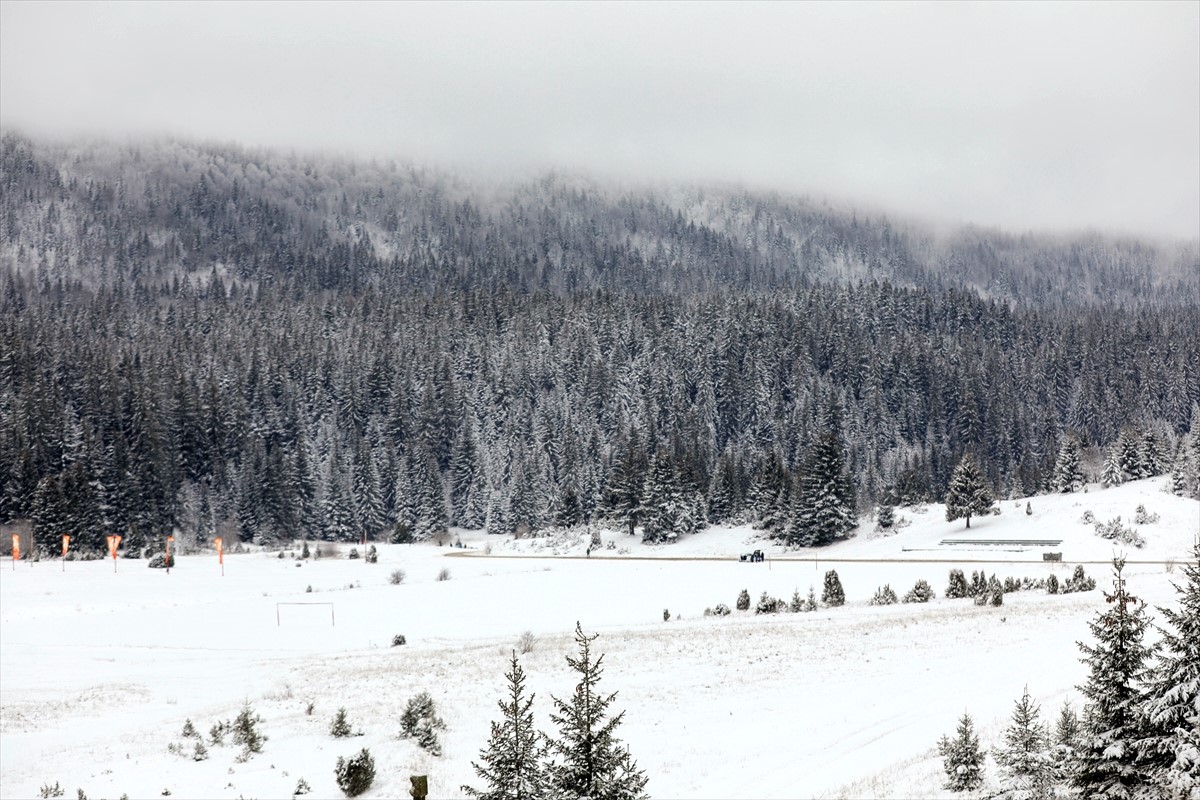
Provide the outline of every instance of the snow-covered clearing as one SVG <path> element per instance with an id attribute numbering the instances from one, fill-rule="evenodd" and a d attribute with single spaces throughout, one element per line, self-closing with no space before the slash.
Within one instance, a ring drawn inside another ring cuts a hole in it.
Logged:
<path id="1" fill-rule="evenodd" d="M 1081 561 L 1102 588 L 1115 547 L 1078 520 L 1085 510 L 1130 522 L 1139 502 L 1162 518 L 1140 528 L 1148 545 L 1128 552 L 1131 589 L 1152 604 L 1174 604 L 1169 559 L 1183 561 L 1200 529 L 1200 504 L 1161 493 L 1160 478 L 1082 494 L 1042 497 L 1001 503 L 1002 515 L 948 524 L 939 505 L 897 511 L 912 523 L 893 536 L 874 536 L 866 522 L 855 539 L 817 552 L 783 553 L 748 529 L 710 530 L 668 547 L 646 547 L 620 532 L 602 532 L 629 555 L 605 549 L 584 558 L 586 540 L 505 541 L 463 533 L 466 550 L 426 545 L 380 547 L 379 563 L 342 559 L 304 562 L 262 553 L 227 557 L 223 578 L 214 556 L 183 557 L 169 575 L 133 561 L 67 562 L 3 564 L 0 582 L 0 795 L 27 798 L 57 780 L 71 797 L 79 786 L 91 797 L 289 797 L 303 776 L 317 797 L 340 797 L 333 774 L 335 760 L 368 746 L 376 761 L 377 781 L 366 797 L 408 797 L 409 775 L 428 774 L 431 797 L 458 797 L 497 710 L 506 659 L 525 630 L 538 637 L 533 651 L 521 656 L 539 719 L 549 732 L 550 693 L 566 697 L 574 683 L 565 662 L 575 621 L 599 633 L 607 671 L 601 688 L 620 691 L 617 707 L 627 712 L 620 734 L 650 779 L 647 789 L 656 797 L 904 797 L 944 795 L 935 744 L 966 708 L 976 718 L 985 747 L 995 743 L 1024 685 L 1049 717 L 1085 674 L 1075 644 L 1103 602 L 1100 591 L 1060 596 L 1031 591 L 1008 594 L 1001 609 L 941 598 L 953 562 L 1001 577 L 1066 577 Z M 245 699 L 265 718 L 265 752 L 238 764 L 236 747 L 213 747 L 202 763 L 167 752 L 188 717 L 200 731 L 236 715 Z M 848 606 L 803 614 L 704 618 L 704 607 L 733 603 L 741 588 L 786 598 L 820 584 L 827 568 L 839 571 Z M 399 714 L 408 698 L 423 689 L 432 693 L 447 724 L 440 759 L 397 737 Z M 928 579 L 940 597 L 927 605 L 867 606 L 867 601 L 884 582 L 903 595 L 919 577 Z M 1061 547 L 940 545 L 944 539 L 1062 539 Z M 327 729 L 340 705 L 361 737 L 334 740 Z M 736 554 L 758 547 L 771 554 L 767 563 L 738 563 Z M 333 602 L 335 625 L 326 606 L 276 606 L 281 602 Z M 1044 549 L 1064 552 L 1062 564 L 1042 562 Z M 579 557 L 498 557 L 552 552 Z M 407 573 L 402 585 L 388 583 L 394 569 Z M 407 646 L 389 647 L 397 632 L 407 636 Z"/>

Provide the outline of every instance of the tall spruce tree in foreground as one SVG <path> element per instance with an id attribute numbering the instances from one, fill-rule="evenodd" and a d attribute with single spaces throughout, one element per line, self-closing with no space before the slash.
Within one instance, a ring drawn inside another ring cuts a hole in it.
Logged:
<path id="1" fill-rule="evenodd" d="M 943 766 L 948 778 L 945 788 L 955 791 L 968 791 L 980 787 L 983 779 L 982 773 L 984 756 L 979 747 L 979 740 L 974 730 L 973 721 L 969 714 L 965 712 L 959 721 L 955 739 L 943 736 L 939 743 L 939 752 L 943 759 Z"/>
<path id="2" fill-rule="evenodd" d="M 551 695 L 556 711 L 550 718 L 559 727 L 559 736 L 548 740 L 552 761 L 548 768 L 548 795 L 565 800 L 581 800 L 585 798 L 604 798 L 608 800 L 633 800 L 646 797 L 644 789 L 648 779 L 632 759 L 628 750 L 613 734 L 622 721 L 624 712 L 608 717 L 608 709 L 617 694 L 598 694 L 596 688 L 602 676 L 603 654 L 593 660 L 590 647 L 599 634 L 585 635 L 577 621 L 575 640 L 579 646 L 579 657 L 566 656 L 567 664 L 579 674 L 580 680 L 569 703 Z"/>
<path id="3" fill-rule="evenodd" d="M 966 527 L 970 528 L 970 516 L 988 513 L 993 505 L 992 494 L 980 469 L 971 455 L 967 454 L 963 457 L 952 476 L 945 500 L 947 521 L 953 521 L 960 518 L 966 518 Z"/>
<path id="4" fill-rule="evenodd" d="M 1148 731 L 1138 743 L 1139 761 L 1151 784 L 1161 796 L 1175 798 L 1200 798 L 1200 541 L 1194 545 L 1192 558 L 1184 568 L 1185 585 L 1175 585 L 1180 597 L 1180 609 L 1159 608 L 1168 626 L 1160 628 L 1162 637 L 1156 661 L 1147 675 L 1147 696 L 1141 710 Z"/>
<path id="5" fill-rule="evenodd" d="M 993 756 L 1000 769 L 1000 788 L 1010 800 L 1037 800 L 1048 796 L 1053 779 L 1054 762 L 1049 746 L 1049 732 L 1045 724 L 1039 720 L 1040 707 L 1032 701 L 1026 688 L 1021 699 L 1015 703 L 1011 723 L 1004 733 L 1004 747 L 993 748 Z"/>
<path id="6" fill-rule="evenodd" d="M 481 764 L 472 762 L 472 766 L 480 779 L 486 782 L 486 788 L 479 790 L 465 785 L 460 788 L 467 796 L 487 800 L 535 800 L 546 795 L 545 776 L 543 764 L 546 748 L 541 735 L 534 727 L 532 707 L 534 695 L 525 695 L 525 674 L 518 661 L 514 650 L 512 654 L 510 671 L 505 674 L 509 691 L 508 698 L 498 701 L 502 716 L 500 722 L 491 722 L 491 735 L 488 745 L 480 754 Z"/>
<path id="7" fill-rule="evenodd" d="M 1115 558 L 1114 563 L 1114 591 L 1104 594 L 1110 607 L 1088 623 L 1096 645 L 1077 643 L 1084 656 L 1081 660 L 1090 667 L 1088 681 L 1080 687 L 1087 700 L 1073 779 L 1075 787 L 1087 798 L 1134 798 L 1145 787 L 1145 779 L 1137 765 L 1136 745 L 1144 732 L 1139 712 L 1144 696 L 1141 686 L 1150 653 L 1142 641 L 1149 623 L 1144 603 L 1127 592 L 1123 576 L 1124 558 Z"/>

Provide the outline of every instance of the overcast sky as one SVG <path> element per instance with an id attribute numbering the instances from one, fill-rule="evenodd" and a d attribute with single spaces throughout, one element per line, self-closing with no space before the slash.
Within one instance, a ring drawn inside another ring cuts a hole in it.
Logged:
<path id="1" fill-rule="evenodd" d="M 401 157 L 458 168 L 582 168 L 594 175 L 725 181 L 862 202 L 903 214 L 1021 229 L 1096 229 L 1200 237 L 1200 3 L 800 4 L 364 3 L 78 3 L 0 2 L 0 124 L 32 132 L 169 133 L 250 144 Z"/>

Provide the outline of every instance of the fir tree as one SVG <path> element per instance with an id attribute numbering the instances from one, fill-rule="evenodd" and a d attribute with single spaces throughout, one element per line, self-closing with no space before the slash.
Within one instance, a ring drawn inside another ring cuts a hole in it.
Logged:
<path id="1" fill-rule="evenodd" d="M 825 574 L 824 581 L 824 586 L 821 601 L 824 605 L 832 607 L 842 606 L 845 602 L 845 596 L 843 588 L 836 570 L 830 570 Z"/>
<path id="2" fill-rule="evenodd" d="M 536 800 L 546 795 L 546 778 L 543 764 L 546 748 L 543 738 L 535 729 L 532 709 L 534 694 L 525 695 L 525 674 L 518 661 L 514 650 L 511 659 L 510 671 L 505 673 L 509 691 L 508 699 L 500 699 L 501 721 L 491 723 L 491 735 L 488 746 L 480 752 L 480 763 L 471 762 L 476 774 L 487 786 L 482 790 L 463 785 L 460 789 L 468 796 L 485 800 Z"/>
<path id="3" fill-rule="evenodd" d="M 1114 559 L 1114 591 L 1104 594 L 1110 607 L 1088 623 L 1096 644 L 1077 643 L 1089 668 L 1088 680 L 1080 689 L 1088 701 L 1084 711 L 1083 727 L 1073 784 L 1089 798 L 1131 798 L 1146 783 L 1136 764 L 1137 756 L 1136 744 L 1144 732 L 1139 715 L 1139 707 L 1144 698 L 1140 685 L 1143 678 L 1149 653 L 1142 640 L 1148 624 L 1144 603 L 1127 592 L 1122 574 L 1124 559 Z"/>
<path id="4" fill-rule="evenodd" d="M 1147 773 L 1150 784 L 1167 797 L 1190 798 L 1200 796 L 1200 540 L 1193 547 L 1192 558 L 1183 568 L 1186 583 L 1174 586 L 1179 596 L 1179 609 L 1158 608 L 1167 624 L 1159 629 L 1162 635 L 1155 661 L 1146 674 L 1146 696 L 1141 708 L 1146 733 L 1138 743 L 1140 769 Z"/>
<path id="5" fill-rule="evenodd" d="M 580 680 L 570 701 L 566 702 L 551 696 L 556 710 L 550 717 L 559 729 L 557 738 L 549 738 L 548 747 L 553 759 L 548 768 L 549 796 L 572 800 L 587 798 L 611 798 L 615 800 L 633 800 L 646 797 L 644 789 L 648 779 L 632 759 L 628 750 L 613 734 L 624 718 L 624 711 L 609 717 L 609 708 L 616 696 L 615 692 L 608 695 L 598 694 L 596 688 L 602 677 L 603 655 L 592 660 L 591 644 L 599 635 L 586 636 L 577 622 L 575 638 L 580 650 L 577 659 L 567 655 L 567 664 L 579 674 Z"/>
<path id="6" fill-rule="evenodd" d="M 1109 449 L 1105 460 L 1101 477 L 1101 483 L 1104 488 L 1109 488 L 1120 485 L 1125 481 L 1125 476 L 1121 466 L 1120 457 L 1117 446 L 1114 446 Z"/>
<path id="7" fill-rule="evenodd" d="M 969 530 L 971 516 L 984 514 L 990 511 L 994 502 L 990 491 L 978 466 L 969 454 L 963 457 L 952 476 L 945 500 L 947 521 L 953 521 L 960 518 L 966 518 L 966 526 Z"/>
<path id="8" fill-rule="evenodd" d="M 1046 797 L 1053 779 L 1053 759 L 1049 747 L 1049 733 L 1044 723 L 1039 721 L 1040 709 L 1031 699 L 1026 688 L 1021 699 L 1015 703 L 1011 723 L 1005 731 L 1003 747 L 993 748 L 993 756 L 1000 769 L 1000 788 L 1012 800 L 1033 800 Z"/>
<path id="9" fill-rule="evenodd" d="M 1052 755 L 1054 780 L 1060 784 L 1069 784 L 1073 783 L 1078 748 L 1081 732 L 1080 723 L 1078 717 L 1068 701 L 1064 700 L 1054 729 Z"/>
<path id="10" fill-rule="evenodd" d="M 1073 436 L 1068 435 L 1064 437 L 1056 462 L 1053 483 L 1054 490 L 1060 493 L 1073 493 L 1083 488 L 1084 478 L 1080 463 L 1079 441 Z"/>
<path id="11" fill-rule="evenodd" d="M 979 787 L 983 780 L 983 761 L 984 755 L 980 749 L 978 738 L 974 731 L 973 721 L 969 714 L 964 712 L 959 721 L 955 739 L 943 736 L 939 743 L 939 753 L 943 760 L 943 767 L 948 779 L 944 787 L 956 792 L 970 791 Z"/>
<path id="12" fill-rule="evenodd" d="M 799 489 L 798 521 L 788 538 L 790 544 L 802 546 L 822 546 L 841 538 L 858 524 L 855 515 L 856 502 L 853 486 L 846 472 L 842 442 L 834 432 L 821 435 L 814 444 L 804 467 Z"/>

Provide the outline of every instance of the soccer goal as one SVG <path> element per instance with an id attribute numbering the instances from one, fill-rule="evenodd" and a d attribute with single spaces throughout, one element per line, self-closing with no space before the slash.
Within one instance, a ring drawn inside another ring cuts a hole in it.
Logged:
<path id="1" fill-rule="evenodd" d="M 327 607 L 330 615 L 331 628 L 335 626 L 335 611 L 333 602 L 276 602 L 277 627 L 280 627 L 285 616 L 291 620 L 298 620 L 309 621 L 318 615 L 323 619 L 323 610 L 313 607 Z M 284 609 L 290 607 L 306 607 L 296 611 L 285 614 Z"/>

